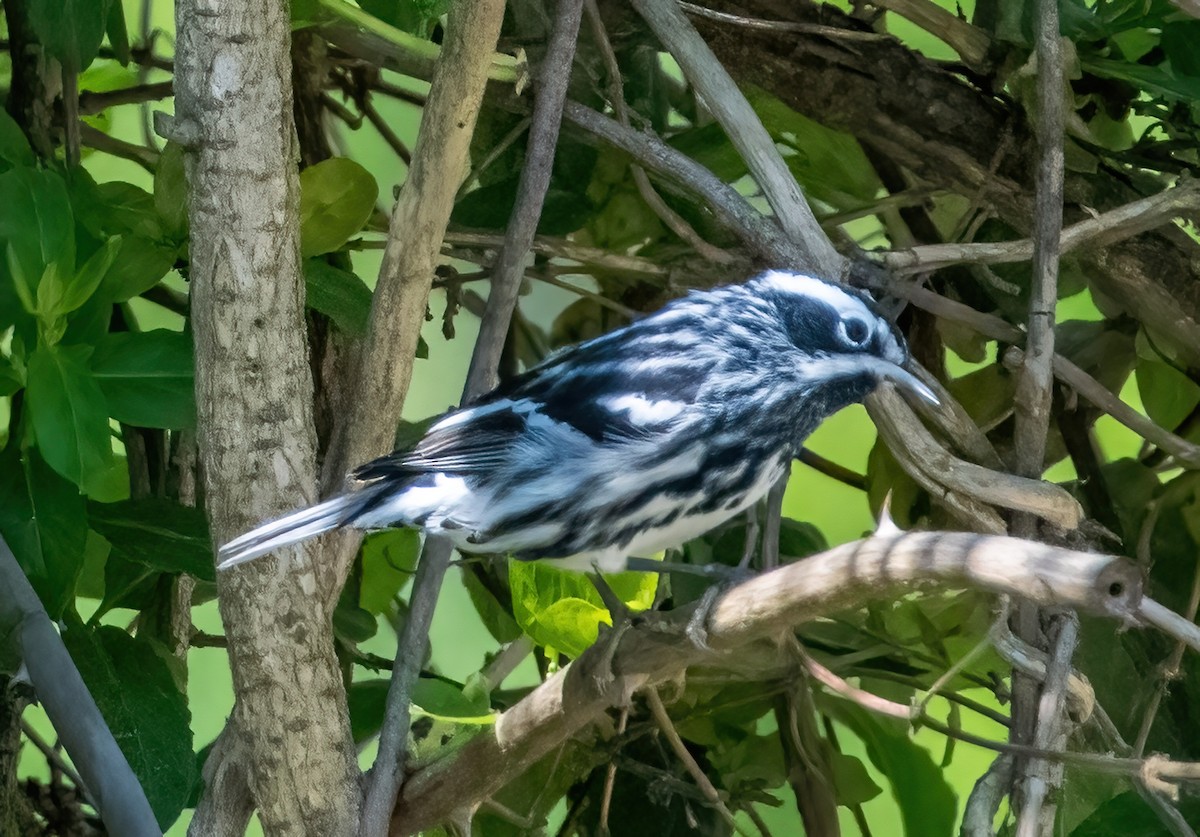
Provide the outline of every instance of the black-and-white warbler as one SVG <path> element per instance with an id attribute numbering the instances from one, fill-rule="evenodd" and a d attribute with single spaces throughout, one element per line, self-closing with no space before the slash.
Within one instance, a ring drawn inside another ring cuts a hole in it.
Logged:
<path id="1" fill-rule="evenodd" d="M 627 556 L 644 557 L 702 534 L 759 500 L 787 469 L 807 436 L 829 415 L 863 398 L 884 379 L 936 404 L 934 394 L 905 368 L 909 355 L 899 331 L 875 312 L 865 296 L 808 276 L 771 270 L 742 284 L 695 292 L 624 328 L 559 352 L 471 404 L 435 422 L 413 450 L 396 452 L 357 468 L 345 493 L 257 528 L 220 548 L 220 567 L 227 568 L 341 526 L 369 529 L 409 526 L 448 536 L 462 553 L 509 553 L 520 559 L 563 559 L 560 565 L 584 571 L 625 569 Z"/>

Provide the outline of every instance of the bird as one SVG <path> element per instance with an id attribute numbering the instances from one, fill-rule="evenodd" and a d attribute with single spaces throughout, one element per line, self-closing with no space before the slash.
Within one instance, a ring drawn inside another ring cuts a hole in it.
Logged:
<path id="1" fill-rule="evenodd" d="M 409 526 L 448 538 L 461 553 L 506 554 L 522 560 L 542 559 L 581 572 L 620 572 L 634 562 L 702 535 L 759 501 L 784 474 L 808 437 L 826 417 L 863 398 L 884 381 L 936 406 L 937 396 L 909 369 L 911 357 L 900 331 L 878 311 L 868 294 L 801 273 L 770 269 L 741 283 L 691 292 L 667 303 L 658 311 L 598 337 L 563 349 L 433 423 L 415 446 L 372 460 L 352 471 L 341 494 L 257 527 L 219 548 L 218 567 L 225 570 L 278 549 L 344 526 L 367 530 Z"/>

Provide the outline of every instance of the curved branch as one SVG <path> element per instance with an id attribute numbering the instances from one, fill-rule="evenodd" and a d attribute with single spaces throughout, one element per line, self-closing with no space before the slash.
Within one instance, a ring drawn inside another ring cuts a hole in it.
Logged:
<path id="1" fill-rule="evenodd" d="M 604 666 L 605 648 L 593 647 L 562 672 L 549 679 L 503 715 L 496 724 L 450 756 L 422 768 L 407 780 L 392 820 L 391 834 L 408 834 L 444 822 L 493 793 L 537 759 L 598 720 L 611 707 L 619 704 L 632 689 L 672 679 L 694 664 L 718 666 L 745 654 L 745 645 L 770 639 L 805 622 L 876 599 L 930 586 L 965 587 L 1026 597 L 1040 604 L 1076 607 L 1134 624 L 1148 612 L 1161 623 L 1166 617 L 1143 601 L 1140 572 L 1123 558 L 1073 551 L 1007 537 L 951 533 L 909 533 L 854 542 L 796 562 L 731 588 L 714 603 L 706 625 L 709 648 L 702 649 L 684 644 L 657 625 L 631 628 L 611 655 L 616 681 L 603 688 L 592 675 L 597 665 Z M 692 614 L 686 608 L 669 614 L 667 623 L 682 632 Z"/>

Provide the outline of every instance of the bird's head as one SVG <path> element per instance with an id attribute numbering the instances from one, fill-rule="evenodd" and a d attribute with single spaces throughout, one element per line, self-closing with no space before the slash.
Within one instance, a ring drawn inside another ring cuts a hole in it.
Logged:
<path id="1" fill-rule="evenodd" d="M 860 400 L 880 382 L 891 381 L 901 388 L 935 405 L 939 402 L 934 393 L 908 369 L 910 357 L 905 341 L 894 325 L 878 313 L 869 297 L 860 292 L 805 275 L 779 271 L 770 271 L 754 278 L 745 287 L 752 295 L 772 308 L 801 372 L 818 389 L 837 392 L 841 396 L 832 400 L 847 403 Z"/>

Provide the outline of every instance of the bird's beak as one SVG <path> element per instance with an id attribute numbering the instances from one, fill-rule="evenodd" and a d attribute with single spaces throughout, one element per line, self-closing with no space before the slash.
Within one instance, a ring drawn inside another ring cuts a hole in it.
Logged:
<path id="1" fill-rule="evenodd" d="M 932 390 L 911 372 L 898 365 L 886 362 L 880 370 L 880 377 L 893 382 L 903 389 L 907 390 L 934 406 L 939 406 L 940 402 Z"/>

